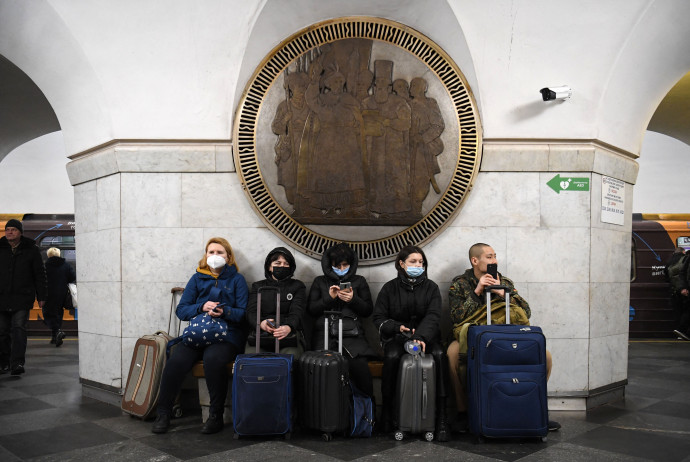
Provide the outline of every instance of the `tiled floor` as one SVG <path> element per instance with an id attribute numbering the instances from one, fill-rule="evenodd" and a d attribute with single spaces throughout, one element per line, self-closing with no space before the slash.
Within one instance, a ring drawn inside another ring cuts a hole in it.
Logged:
<path id="1" fill-rule="evenodd" d="M 675 341 L 657 342 L 630 342 L 629 384 L 626 390 L 626 399 L 588 412 L 553 412 L 551 416 L 563 424 L 561 431 L 549 434 L 547 443 L 516 441 L 503 441 L 478 444 L 468 435 L 454 435 L 449 443 L 429 443 L 413 438 L 398 442 L 388 437 L 355 440 L 338 438 L 327 444 L 314 434 L 293 434 L 291 439 L 266 438 L 233 440 L 230 427 L 216 435 L 200 435 L 200 413 L 192 412 L 174 422 L 172 430 L 163 436 L 150 433 L 151 424 L 122 414 L 118 408 L 82 396 L 78 378 L 78 347 L 76 339 L 67 339 L 61 348 L 56 348 L 42 338 L 31 338 L 29 345 L 25 376 L 0 375 L 0 461 L 169 461 L 184 460 L 207 461 L 304 461 L 370 460 L 399 462 L 408 460 L 447 461 L 681 461 L 690 462 L 690 342 Z"/>

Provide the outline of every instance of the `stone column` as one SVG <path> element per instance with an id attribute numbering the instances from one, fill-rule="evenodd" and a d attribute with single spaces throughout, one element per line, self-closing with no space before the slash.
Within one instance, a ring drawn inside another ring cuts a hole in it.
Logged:
<path id="1" fill-rule="evenodd" d="M 637 175 L 637 164 L 629 154 L 595 142 L 571 143 L 533 143 L 485 141 L 481 170 L 465 205 L 452 227 L 428 247 L 445 247 L 447 234 L 459 249 L 461 268 L 467 267 L 467 248 L 474 242 L 490 243 L 498 253 L 499 270 L 514 280 L 519 291 L 529 302 L 532 310 L 532 324 L 542 326 L 547 338 L 547 348 L 552 352 L 554 364 L 549 386 L 550 409 L 584 409 L 622 396 L 627 377 L 628 304 L 629 296 L 631 220 L 632 216 L 632 187 Z M 603 175 L 625 181 L 625 220 L 622 226 L 601 222 L 601 189 Z M 558 173 L 562 177 L 589 178 L 589 191 L 555 191 L 546 184 Z"/>
<path id="2" fill-rule="evenodd" d="M 76 241 L 78 246 L 77 265 L 80 303 L 79 318 L 80 340 L 80 376 L 86 393 L 104 396 L 107 401 L 117 401 L 117 394 L 125 385 L 134 344 L 140 336 L 160 330 L 168 331 L 172 287 L 185 285 L 202 255 L 205 241 L 213 235 L 226 236 L 239 249 L 251 251 L 252 247 L 242 241 L 252 242 L 263 232 L 270 235 L 256 217 L 245 199 L 234 168 L 230 142 L 114 142 L 73 157 L 67 169 L 75 190 Z"/>

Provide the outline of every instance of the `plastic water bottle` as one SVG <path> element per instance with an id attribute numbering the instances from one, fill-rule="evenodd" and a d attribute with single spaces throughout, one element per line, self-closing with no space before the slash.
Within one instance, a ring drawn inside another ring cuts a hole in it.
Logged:
<path id="1" fill-rule="evenodd" d="M 407 340 L 404 345 L 405 351 L 410 354 L 413 355 L 417 355 L 421 353 L 422 349 L 420 344 L 413 340 Z"/>

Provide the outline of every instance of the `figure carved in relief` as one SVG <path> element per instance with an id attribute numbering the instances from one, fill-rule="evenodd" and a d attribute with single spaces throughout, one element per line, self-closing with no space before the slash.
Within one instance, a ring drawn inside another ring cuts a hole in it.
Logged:
<path id="1" fill-rule="evenodd" d="M 294 208 L 291 215 L 302 224 L 319 224 L 409 225 L 421 218 L 423 203 L 431 188 L 440 195 L 435 176 L 439 171 L 437 157 L 444 149 L 440 137 L 445 128 L 441 113 L 435 100 L 426 97 L 427 82 L 421 78 L 393 80 L 394 63 L 389 60 L 375 60 L 372 73 L 370 66 L 373 41 L 366 39 L 348 39 L 327 44 L 303 54 L 284 74 L 285 100 L 278 105 L 271 127 L 278 139 L 275 149 L 278 171 L 277 184 L 283 185 L 287 200 Z"/>
<path id="2" fill-rule="evenodd" d="M 414 78 L 410 84 L 410 99 L 411 117 L 410 140 L 410 167 L 412 174 L 412 206 L 414 211 L 421 216 L 422 203 L 428 194 L 430 183 L 436 193 L 440 194 L 440 189 L 434 176 L 440 172 L 437 156 L 443 152 L 444 146 L 440 137 L 444 130 L 445 126 L 440 109 L 435 99 L 426 97 L 427 83 L 423 78 Z"/>
<path id="3" fill-rule="evenodd" d="M 407 216 L 411 212 L 410 191 L 409 132 L 411 121 L 411 110 L 405 99 L 392 93 L 392 76 L 393 62 L 386 60 L 376 60 L 374 64 L 374 94 L 363 101 L 363 112 L 367 145 L 368 175 L 371 180 L 369 185 L 368 206 L 374 217 L 387 217 L 401 218 Z"/>
<path id="4" fill-rule="evenodd" d="M 311 111 L 304 133 L 300 154 L 297 185 L 298 193 L 296 212 L 299 217 L 319 216 L 324 217 L 345 215 L 351 217 L 364 216 L 366 212 L 365 191 L 362 152 L 363 145 L 362 128 L 362 118 L 358 101 L 346 89 L 346 78 L 338 69 L 336 64 L 326 69 L 322 67 L 325 60 L 319 59 L 312 63 L 310 70 L 311 80 L 305 95 L 307 104 Z M 319 58 L 330 56 L 325 54 Z"/>
<path id="5" fill-rule="evenodd" d="M 284 77 L 285 100 L 279 104 L 272 122 L 272 132 L 279 136 L 275 148 L 275 159 L 278 175 L 277 183 L 283 186 L 287 199 L 291 204 L 295 203 L 297 180 L 297 164 L 302 135 L 310 108 L 306 105 L 305 94 L 309 81 L 308 75 L 301 70 L 290 73 L 286 70 Z"/>

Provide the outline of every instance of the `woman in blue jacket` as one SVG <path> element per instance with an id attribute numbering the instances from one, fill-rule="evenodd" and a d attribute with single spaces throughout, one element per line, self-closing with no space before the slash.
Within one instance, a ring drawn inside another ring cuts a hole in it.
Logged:
<path id="1" fill-rule="evenodd" d="M 248 287 L 244 278 L 238 271 L 230 244 L 224 238 L 214 237 L 207 242 L 205 254 L 200 261 L 196 272 L 187 283 L 176 311 L 177 316 L 183 321 L 188 321 L 200 314 L 207 313 L 212 317 L 224 319 L 229 327 L 226 341 L 196 348 L 181 343 L 176 346 L 166 364 L 162 378 L 156 419 L 152 428 L 152 433 L 165 433 L 169 429 L 174 400 L 186 375 L 197 361 L 203 360 L 205 376 L 210 398 L 209 416 L 201 431 L 206 434 L 217 433 L 223 429 L 223 414 L 228 385 L 227 364 L 233 361 L 238 353 L 242 352 L 246 340 L 245 317 L 248 295 Z"/>

